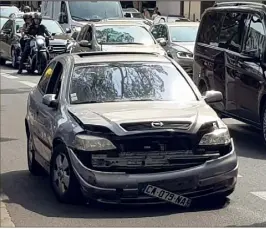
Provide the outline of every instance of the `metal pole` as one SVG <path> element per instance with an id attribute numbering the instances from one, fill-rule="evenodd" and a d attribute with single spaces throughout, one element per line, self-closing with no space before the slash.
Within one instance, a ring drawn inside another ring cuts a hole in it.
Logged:
<path id="1" fill-rule="evenodd" d="M 191 1 L 189 1 L 189 8 L 188 17 L 190 20 L 191 8 Z"/>

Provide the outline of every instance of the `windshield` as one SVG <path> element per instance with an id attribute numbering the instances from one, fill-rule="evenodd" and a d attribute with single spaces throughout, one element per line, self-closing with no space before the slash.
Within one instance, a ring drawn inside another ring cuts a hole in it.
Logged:
<path id="1" fill-rule="evenodd" d="M 19 9 L 15 7 L 1 7 L 0 5 L 0 13 L 1 17 L 9 17 L 10 15 L 10 14 L 14 13 L 18 13 L 19 11 Z"/>
<path id="2" fill-rule="evenodd" d="M 152 62 L 140 63 L 132 62 L 100 64 L 85 66 L 76 66 L 71 78 L 70 95 L 70 100 L 72 104 L 89 103 L 112 102 L 135 101 L 175 101 L 179 102 L 190 101 L 196 101 L 197 99 L 192 89 L 185 79 L 173 64 Z"/>
<path id="3" fill-rule="evenodd" d="M 136 18 L 144 18 L 144 16 L 140 13 L 132 13 L 133 17 Z"/>
<path id="4" fill-rule="evenodd" d="M 171 39 L 174 42 L 195 42 L 197 34 L 198 28 L 198 26 L 170 26 L 169 28 Z"/>
<path id="5" fill-rule="evenodd" d="M 100 26 L 96 27 L 96 38 L 98 43 L 107 44 L 138 44 L 153 45 L 156 43 L 155 42 L 151 35 L 144 27 L 136 25 L 122 25 L 124 26 L 116 25 L 112 25 L 108 26 Z"/>
<path id="6" fill-rule="evenodd" d="M 55 34 L 63 34 L 64 32 L 61 26 L 59 25 L 57 21 L 51 20 L 43 19 L 41 23 L 41 24 L 45 25 L 50 33 Z"/>
<path id="7" fill-rule="evenodd" d="M 2 29 L 3 25 L 7 22 L 8 18 L 0 18 L 0 29 Z"/>
<path id="8" fill-rule="evenodd" d="M 117 18 L 121 18 L 123 17 L 122 10 L 120 3 L 121 2 L 103 1 L 94 2 L 86 1 L 69 1 L 69 7 L 71 16 L 74 20 L 81 21 L 92 19 L 96 19 Z"/>

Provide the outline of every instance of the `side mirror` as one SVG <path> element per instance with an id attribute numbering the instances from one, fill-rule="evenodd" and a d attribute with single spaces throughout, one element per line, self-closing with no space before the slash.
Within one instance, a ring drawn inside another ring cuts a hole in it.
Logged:
<path id="1" fill-rule="evenodd" d="M 91 47 L 91 45 L 89 41 L 85 40 L 81 40 L 79 43 L 80 46 L 83 47 Z"/>
<path id="2" fill-rule="evenodd" d="M 155 40 L 162 46 L 166 46 L 166 42 L 167 43 L 165 38 L 159 38 Z"/>
<path id="3" fill-rule="evenodd" d="M 56 95 L 54 94 L 47 94 L 43 96 L 42 100 L 43 104 L 47 105 L 49 107 L 53 108 L 57 108 L 58 106 L 58 100 L 55 99 Z"/>
<path id="4" fill-rule="evenodd" d="M 222 102 L 223 100 L 223 96 L 221 92 L 212 90 L 213 91 L 206 91 L 203 95 L 205 102 L 209 104 L 214 103 Z"/>
<path id="5" fill-rule="evenodd" d="M 61 24 L 63 24 L 68 23 L 68 19 L 66 15 L 64 13 L 60 13 L 59 16 L 59 21 L 57 21 Z"/>
<path id="6" fill-rule="evenodd" d="M 66 28 L 66 33 L 71 33 L 71 29 L 70 28 Z"/>

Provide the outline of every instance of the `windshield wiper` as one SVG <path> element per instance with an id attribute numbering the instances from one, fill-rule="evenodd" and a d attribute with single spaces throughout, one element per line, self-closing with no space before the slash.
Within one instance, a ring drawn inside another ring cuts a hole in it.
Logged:
<path id="1" fill-rule="evenodd" d="M 75 19 L 85 21 L 90 21 L 88 19 L 80 17 L 79 16 L 71 15 L 73 19 Z"/>
<path id="2" fill-rule="evenodd" d="M 132 42 L 105 42 L 100 44 L 106 44 L 107 45 L 109 44 L 114 45 L 112 44 L 117 45 L 128 45 L 133 44 L 140 45 L 144 45 L 144 43 Z"/>

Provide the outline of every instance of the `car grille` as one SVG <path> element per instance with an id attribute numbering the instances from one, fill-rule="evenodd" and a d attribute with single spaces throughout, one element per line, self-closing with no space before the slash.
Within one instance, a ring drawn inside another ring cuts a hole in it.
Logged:
<path id="1" fill-rule="evenodd" d="M 92 168 L 102 171 L 117 172 L 124 172 L 136 174 L 137 173 L 152 173 L 185 169 L 201 165 L 207 161 L 219 157 L 219 154 L 212 154 L 204 153 L 200 155 L 196 155 L 194 152 L 194 140 L 191 136 L 182 134 L 168 132 L 166 133 L 160 133 L 153 133 L 147 136 L 141 134 L 128 137 L 116 137 L 110 140 L 116 145 L 118 150 L 107 152 L 98 152 L 92 153 Z"/>
<path id="2" fill-rule="evenodd" d="M 190 77 L 193 77 L 193 67 L 187 66 L 183 66 L 183 69 L 187 72 Z"/>
<path id="3" fill-rule="evenodd" d="M 168 122 L 159 122 L 162 124 L 161 126 L 153 127 L 153 123 L 151 122 L 146 122 L 130 123 L 126 123 L 120 124 L 121 127 L 127 131 L 141 131 L 148 130 L 161 129 L 174 129 L 187 130 L 190 128 L 191 124 L 191 122 L 172 122 L 166 121 Z"/>
<path id="4" fill-rule="evenodd" d="M 51 45 L 49 48 L 50 51 L 49 52 L 53 54 L 60 54 L 65 52 L 66 46 L 64 45 Z"/>

